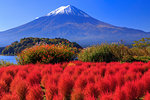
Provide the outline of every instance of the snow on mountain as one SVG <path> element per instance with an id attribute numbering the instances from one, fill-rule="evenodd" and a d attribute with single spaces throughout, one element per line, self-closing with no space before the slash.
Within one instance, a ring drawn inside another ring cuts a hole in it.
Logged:
<path id="1" fill-rule="evenodd" d="M 78 9 L 75 7 L 71 5 L 66 5 L 68 6 L 62 6 L 53 11 L 52 11 L 46 15 L 49 16 L 62 14 L 72 15 L 86 17 L 91 17 L 89 15 L 79 9 Z"/>
<path id="2" fill-rule="evenodd" d="M 150 37 L 150 33 L 149 33 L 139 30 L 129 28 L 119 27 L 114 26 L 104 22 L 98 20 L 90 16 L 84 12 L 73 6 L 69 5 L 67 6 L 63 6 L 55 10 L 50 12 L 47 16 L 38 17 L 34 20 L 30 22 L 20 26 L 1 32 L 0 33 L 0 47 L 6 46 L 11 44 L 11 43 L 15 41 L 19 41 L 21 38 L 28 37 L 50 38 L 64 38 L 70 40 L 70 41 L 79 43 L 82 46 L 87 46 L 95 44 L 99 44 L 105 42 L 109 43 L 112 42 L 117 42 L 121 40 L 125 41 L 125 43 L 131 43 L 136 40 L 138 40 L 144 37 Z"/>

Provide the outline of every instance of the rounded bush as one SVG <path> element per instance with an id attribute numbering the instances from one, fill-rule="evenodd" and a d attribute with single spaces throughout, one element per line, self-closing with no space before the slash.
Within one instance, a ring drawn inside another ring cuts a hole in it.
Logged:
<path id="1" fill-rule="evenodd" d="M 29 86 L 26 80 L 22 80 L 21 78 L 17 78 L 13 80 L 10 87 L 10 92 L 16 94 L 18 96 L 20 100 L 25 100 L 25 98 L 27 94 L 29 87 Z"/>
<path id="2" fill-rule="evenodd" d="M 84 95 L 81 90 L 82 89 L 77 89 L 79 88 L 75 89 L 74 90 L 71 95 L 71 100 L 84 100 Z"/>
<path id="3" fill-rule="evenodd" d="M 3 95 L 4 96 L 0 99 L 3 100 L 20 100 L 20 98 L 15 94 L 11 94 L 10 93 Z"/>
<path id="4" fill-rule="evenodd" d="M 45 45 L 35 46 L 24 50 L 18 55 L 17 59 L 19 64 L 28 64 L 32 63 L 34 64 L 39 62 L 40 63 L 53 63 L 64 62 L 73 60 L 75 58 L 75 54 L 76 48 L 72 48 L 64 45 L 58 44 L 60 45 Z"/>
<path id="5" fill-rule="evenodd" d="M 133 47 L 133 48 L 130 49 L 130 52 L 133 54 L 131 55 L 138 56 L 149 56 L 150 54 L 148 49 L 145 49 Z"/>
<path id="6" fill-rule="evenodd" d="M 100 45 L 94 46 L 83 49 L 78 55 L 78 59 L 85 62 L 111 62 L 115 61 L 130 62 L 136 61 L 133 56 L 135 56 L 135 55 L 132 51 L 131 49 L 124 45 L 120 44 L 102 44 Z"/>
<path id="7" fill-rule="evenodd" d="M 150 93 L 147 93 L 144 98 L 144 100 L 150 100 Z"/>
<path id="8" fill-rule="evenodd" d="M 5 94 L 8 90 L 8 88 L 6 83 L 4 83 L 6 82 L 1 80 L 0 83 L 0 100 L 4 93 Z"/>
<path id="9" fill-rule="evenodd" d="M 43 100 L 43 93 L 42 89 L 39 85 L 35 85 L 30 88 L 26 97 L 26 100 Z"/>
<path id="10" fill-rule="evenodd" d="M 109 45 L 101 44 L 103 45 L 100 45 L 89 47 L 85 49 L 82 50 L 78 55 L 78 59 L 85 62 L 108 62 L 116 60 L 115 59 L 115 58 L 112 52 L 111 53 L 111 48 L 110 50 Z"/>
<path id="11" fill-rule="evenodd" d="M 64 76 L 60 78 L 58 85 L 58 88 L 59 92 L 63 97 L 64 98 L 68 100 L 69 97 L 70 99 L 71 94 L 74 84 L 74 82 L 69 75 L 68 76 L 67 74 L 65 78 Z"/>
<path id="12" fill-rule="evenodd" d="M 123 56 L 121 61 L 124 62 L 130 62 L 135 61 L 134 57 L 133 57 L 130 55 L 126 55 L 124 56 Z"/>

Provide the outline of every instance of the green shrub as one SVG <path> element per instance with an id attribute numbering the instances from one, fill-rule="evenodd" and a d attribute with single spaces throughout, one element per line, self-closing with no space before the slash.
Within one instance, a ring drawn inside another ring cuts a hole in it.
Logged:
<path id="1" fill-rule="evenodd" d="M 0 67 L 8 66 L 13 65 L 15 64 L 5 61 L 1 60 L 0 61 Z"/>
<path id="2" fill-rule="evenodd" d="M 122 57 L 121 61 L 124 62 L 132 62 L 137 60 L 135 59 L 134 58 L 134 57 L 130 55 L 126 55 Z"/>
<path id="3" fill-rule="evenodd" d="M 38 62 L 41 63 L 53 63 L 64 62 L 73 60 L 76 56 L 75 55 L 76 48 L 72 48 L 64 45 L 59 44 L 61 45 L 45 45 L 35 46 L 24 50 L 18 55 L 17 59 L 19 64 L 28 64 L 32 63 L 34 64 Z"/>
<path id="4" fill-rule="evenodd" d="M 150 46 L 146 47 L 146 49 L 149 57 L 150 55 Z"/>
<path id="5" fill-rule="evenodd" d="M 136 61 L 146 62 L 150 61 L 150 57 L 148 56 L 134 56 L 134 59 L 138 60 Z"/>
<path id="6" fill-rule="evenodd" d="M 117 61 L 125 61 L 125 59 L 128 60 L 126 59 L 131 57 L 129 57 L 131 54 L 130 49 L 126 46 L 125 46 L 122 44 L 110 44 L 109 47 L 110 48 L 112 53 L 115 57 L 116 59 L 117 57 Z"/>
<path id="7" fill-rule="evenodd" d="M 85 62 L 110 62 L 115 61 L 130 62 L 135 61 L 135 60 L 132 55 L 130 49 L 128 47 L 121 44 L 120 45 L 116 44 L 100 44 L 102 45 L 93 46 L 82 50 L 78 55 L 78 59 Z"/>
<path id="8" fill-rule="evenodd" d="M 133 57 L 134 56 L 149 56 L 149 52 L 148 49 L 140 48 L 139 48 L 134 47 L 130 49 L 130 51 Z"/>
<path id="9" fill-rule="evenodd" d="M 109 49 L 109 45 L 105 44 L 101 44 L 103 45 L 99 45 L 90 47 L 87 48 L 82 50 L 78 55 L 78 59 L 85 62 L 106 62 L 115 61 L 116 59 L 114 55 L 112 53 L 110 47 Z"/>

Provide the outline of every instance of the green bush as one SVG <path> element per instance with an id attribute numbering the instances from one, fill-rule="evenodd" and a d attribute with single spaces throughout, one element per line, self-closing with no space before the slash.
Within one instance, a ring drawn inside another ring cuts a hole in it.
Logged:
<path id="1" fill-rule="evenodd" d="M 109 62 L 116 61 L 127 62 L 131 62 L 135 60 L 132 55 L 130 49 L 126 46 L 119 44 L 121 45 L 115 44 L 103 44 L 99 45 L 90 47 L 87 48 L 82 50 L 78 55 L 78 59 L 85 62 Z"/>
<path id="2" fill-rule="evenodd" d="M 134 56 L 149 56 L 149 55 L 150 51 L 149 53 L 148 49 L 142 48 L 144 49 L 140 48 L 138 48 L 134 47 L 130 49 L 130 51 L 133 57 Z"/>
<path id="3" fill-rule="evenodd" d="M 45 45 L 35 46 L 24 50 L 19 54 L 17 58 L 18 62 L 18 64 L 28 64 L 32 63 L 34 64 L 39 62 L 40 63 L 53 63 L 64 62 L 73 60 L 76 56 L 75 52 L 76 50 L 76 48 L 72 48 L 64 45 L 59 44 L 61 45 Z"/>
<path id="4" fill-rule="evenodd" d="M 126 55 L 122 57 L 121 61 L 124 62 L 132 62 L 137 60 L 133 57 L 134 56 L 129 55 Z"/>
<path id="5" fill-rule="evenodd" d="M 110 47 L 109 49 L 109 45 L 103 44 L 101 45 L 100 45 L 89 47 L 85 49 L 82 50 L 78 55 L 78 59 L 85 62 L 106 62 L 115 61 L 116 59 L 114 55 L 112 53 Z"/>
<path id="6" fill-rule="evenodd" d="M 134 59 L 136 59 L 136 61 L 146 62 L 150 61 L 150 57 L 148 56 L 134 56 Z"/>
<path id="7" fill-rule="evenodd" d="M 149 46 L 145 48 L 147 49 L 146 50 L 148 54 L 149 57 L 150 55 L 150 46 Z"/>
<path id="8" fill-rule="evenodd" d="M 0 68 L 5 66 L 16 65 L 12 63 L 6 61 L 0 60 Z"/>
<path id="9" fill-rule="evenodd" d="M 110 48 L 112 53 L 115 57 L 116 59 L 117 57 L 117 61 L 125 61 L 125 59 L 128 60 L 127 58 L 132 58 L 128 56 L 132 55 L 131 54 L 130 49 L 126 46 L 125 46 L 122 44 L 110 44 L 109 47 Z"/>

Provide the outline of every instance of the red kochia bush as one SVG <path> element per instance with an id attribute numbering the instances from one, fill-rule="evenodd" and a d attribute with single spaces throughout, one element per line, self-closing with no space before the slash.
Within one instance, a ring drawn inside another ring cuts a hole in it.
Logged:
<path id="1" fill-rule="evenodd" d="M 35 85 L 31 87 L 30 88 L 26 97 L 26 100 L 43 100 L 43 93 L 42 89 L 39 85 Z"/>
<path id="2" fill-rule="evenodd" d="M 149 100 L 149 94 L 145 94 L 150 92 L 150 67 L 150 63 L 136 63 L 138 62 L 130 63 L 122 63 L 122 64 L 118 62 L 104 63 L 77 62 L 70 62 L 69 63 L 65 62 L 66 67 L 63 69 L 62 64 L 60 63 L 52 65 L 53 64 L 34 64 L 13 66 L 0 68 L 0 100 L 40 100 L 44 99 L 51 100 L 64 100 L 62 99 L 69 100 L 138 100 L 142 99 Z"/>
<path id="3" fill-rule="evenodd" d="M 58 96 L 58 88 L 56 84 L 55 83 L 51 83 L 47 82 L 45 89 L 46 89 L 46 93 L 45 96 L 46 94 L 46 99 L 48 100 L 52 100 L 57 94 Z"/>
<path id="4" fill-rule="evenodd" d="M 16 78 L 16 80 L 15 78 L 11 84 L 10 91 L 13 93 L 17 94 L 17 96 L 18 96 L 20 100 L 25 100 L 27 92 L 28 92 L 29 86 L 28 88 L 28 83 L 26 81 L 19 78 Z"/>
<path id="5" fill-rule="evenodd" d="M 125 92 L 126 96 L 126 100 L 136 100 L 137 96 L 137 89 L 134 84 L 133 82 L 127 82 L 123 88 L 123 89 Z"/>
<path id="6" fill-rule="evenodd" d="M 110 91 L 110 87 L 109 80 L 103 80 L 105 79 L 98 81 L 96 85 L 96 86 L 98 89 L 100 93 L 100 94 L 109 92 Z"/>
<path id="7" fill-rule="evenodd" d="M 89 96 L 85 96 L 84 100 L 95 100 L 97 99 L 93 96 L 87 95 Z"/>
<path id="8" fill-rule="evenodd" d="M 8 90 L 9 90 L 10 85 L 13 79 L 12 76 L 8 75 L 4 73 L 1 78 L 1 80 L 5 82 L 7 86 Z"/>
<path id="9" fill-rule="evenodd" d="M 19 98 L 16 94 L 8 94 L 10 93 L 3 95 L 4 96 L 0 99 L 3 100 L 22 100 L 20 99 Z"/>
<path id="10" fill-rule="evenodd" d="M 74 89 L 71 95 L 71 100 L 84 100 L 84 94 L 81 89 L 77 88 L 75 89 Z"/>
<path id="11" fill-rule="evenodd" d="M 80 75 L 76 81 L 75 84 L 75 88 L 80 88 L 82 90 L 86 87 L 87 83 L 87 80 L 85 76 L 81 75 Z"/>
<path id="12" fill-rule="evenodd" d="M 49 76 L 50 75 L 43 75 L 42 79 L 41 80 L 41 84 L 44 88 L 48 80 Z"/>
<path id="13" fill-rule="evenodd" d="M 60 95 L 55 95 L 52 100 L 64 100 L 62 96 Z M 49 100 L 49 99 L 48 98 L 48 100 Z"/>
<path id="14" fill-rule="evenodd" d="M 147 93 L 144 98 L 144 100 L 150 100 L 150 93 Z"/>
<path id="15" fill-rule="evenodd" d="M 74 82 L 69 75 L 63 75 L 60 79 L 58 85 L 58 87 L 60 95 L 62 95 L 64 99 L 65 97 L 67 99 L 68 97 L 69 99 L 74 85 Z"/>
<path id="16" fill-rule="evenodd" d="M 135 81 L 134 84 L 136 88 L 137 92 L 137 97 L 136 95 L 137 99 L 139 99 L 144 95 L 146 94 L 146 89 L 144 81 L 140 80 L 139 81 Z"/>
<path id="17" fill-rule="evenodd" d="M 116 83 L 116 85 L 120 87 L 124 85 L 125 82 L 124 75 L 121 74 L 123 73 L 118 72 L 120 73 L 116 73 L 115 77 Z"/>
<path id="18" fill-rule="evenodd" d="M 101 99 L 99 100 L 113 100 L 113 95 L 111 94 L 104 94 L 100 97 Z M 116 100 L 115 98 L 114 100 Z"/>
<path id="19" fill-rule="evenodd" d="M 1 79 L 0 84 L 0 99 L 3 95 L 4 94 L 8 91 L 8 89 L 7 84 L 3 81 Z"/>
<path id="20" fill-rule="evenodd" d="M 23 79 L 26 79 L 26 77 L 28 73 L 26 71 L 22 71 L 22 70 L 18 72 L 16 76 L 17 77 L 19 77 Z"/>
<path id="21" fill-rule="evenodd" d="M 93 84 L 87 84 L 87 85 L 84 92 L 85 96 L 89 96 L 93 97 L 98 98 L 100 92 L 97 87 Z"/>
<path id="22" fill-rule="evenodd" d="M 143 78 L 144 84 L 145 87 L 148 92 L 150 92 L 150 76 L 146 76 L 146 74 Z"/>
<path id="23" fill-rule="evenodd" d="M 119 87 L 117 87 L 115 92 L 114 95 L 114 100 L 127 100 L 126 97 L 127 99 L 125 91 L 123 90 Z"/>
<path id="24" fill-rule="evenodd" d="M 27 80 L 31 86 L 35 85 L 36 84 L 40 84 L 41 79 L 41 75 L 39 71 L 34 71 L 30 72 L 31 73 L 27 76 Z"/>

